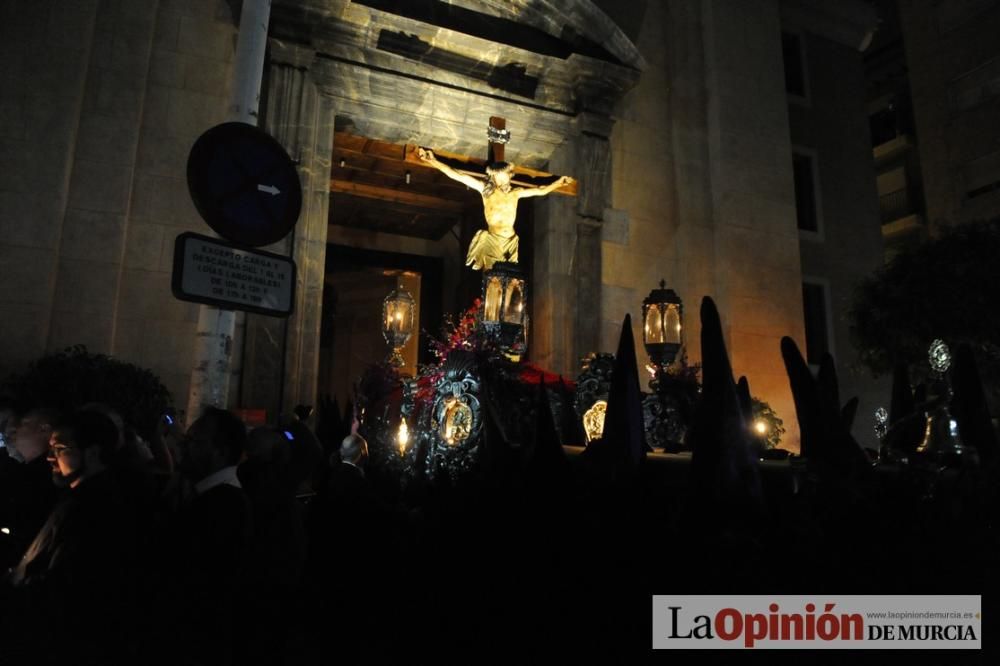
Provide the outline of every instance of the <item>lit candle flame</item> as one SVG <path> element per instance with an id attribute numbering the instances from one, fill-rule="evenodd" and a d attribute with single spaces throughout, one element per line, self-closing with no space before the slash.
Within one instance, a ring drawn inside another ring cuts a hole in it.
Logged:
<path id="1" fill-rule="evenodd" d="M 400 454 L 404 454 L 408 445 L 409 439 L 409 431 L 405 419 L 402 419 L 397 434 L 397 443 L 399 447 Z"/>

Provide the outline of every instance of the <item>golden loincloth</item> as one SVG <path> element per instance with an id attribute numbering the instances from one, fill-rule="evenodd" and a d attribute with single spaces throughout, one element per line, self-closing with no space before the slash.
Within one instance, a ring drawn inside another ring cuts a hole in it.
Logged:
<path id="1" fill-rule="evenodd" d="M 507 238 L 492 234 L 487 229 L 482 229 L 475 234 L 470 244 L 467 256 L 466 265 L 472 266 L 474 270 L 490 269 L 496 261 L 507 261 L 516 263 L 518 259 L 518 238 L 516 234 Z"/>

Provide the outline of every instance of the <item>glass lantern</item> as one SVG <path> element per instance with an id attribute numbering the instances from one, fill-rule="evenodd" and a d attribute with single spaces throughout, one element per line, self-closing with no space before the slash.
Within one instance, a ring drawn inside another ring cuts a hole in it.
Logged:
<path id="1" fill-rule="evenodd" d="M 483 306 L 480 324 L 487 336 L 494 340 L 505 354 L 519 356 L 526 351 L 526 339 L 525 330 L 527 311 L 526 282 L 523 274 L 516 263 L 508 262 L 495 262 L 491 268 L 483 272 Z"/>
<path id="2" fill-rule="evenodd" d="M 682 317 L 682 300 L 672 289 L 667 289 L 665 281 L 661 279 L 659 288 L 653 289 L 643 302 L 643 342 L 646 350 L 658 373 L 663 372 L 675 359 L 681 347 Z"/>
<path id="3" fill-rule="evenodd" d="M 401 354 L 401 349 L 407 342 L 412 334 L 414 321 L 415 301 L 411 294 L 404 289 L 397 287 L 383 300 L 382 315 L 383 336 L 392 350 L 387 361 L 394 367 L 400 367 L 405 364 Z"/>

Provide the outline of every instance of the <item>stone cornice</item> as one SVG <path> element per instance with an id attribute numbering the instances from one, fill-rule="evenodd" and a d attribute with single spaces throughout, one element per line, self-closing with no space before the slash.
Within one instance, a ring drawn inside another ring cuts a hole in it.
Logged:
<path id="1" fill-rule="evenodd" d="M 275 0 L 272 16 L 271 61 L 308 68 L 324 94 L 331 98 L 339 117 L 350 120 L 356 132 L 396 143 L 414 143 L 468 155 L 478 155 L 485 150 L 485 125 L 490 115 L 506 116 L 515 138 L 507 150 L 511 160 L 529 167 L 542 167 L 555 149 L 574 132 L 575 118 L 583 113 L 594 133 L 607 135 L 609 123 L 593 119 L 609 116 L 615 103 L 636 83 L 641 72 L 631 67 L 577 53 L 564 57 L 547 55 L 444 28 L 344 0 Z M 498 88 L 487 74 L 512 68 L 523 68 L 524 75 L 537 82 L 530 97 Z M 386 34 L 394 35 L 396 43 L 418 49 L 435 49 L 440 67 L 425 58 L 385 49 Z"/>
<path id="2" fill-rule="evenodd" d="M 309 69 L 316 59 L 316 53 L 314 49 L 303 45 L 281 40 L 270 39 L 268 43 L 268 59 L 271 64 L 281 64 L 303 69 Z"/>
<path id="3" fill-rule="evenodd" d="M 486 95 L 505 97 L 512 102 L 530 104 L 572 114 L 585 109 L 612 107 L 622 95 L 636 83 L 640 72 L 631 68 L 577 54 L 564 59 L 546 56 L 515 47 L 490 41 L 352 3 L 327 3 L 339 8 L 323 15 L 303 13 L 308 7 L 296 7 L 294 13 L 280 1 L 274 4 L 275 21 L 289 20 L 289 24 L 272 26 L 272 32 L 280 42 L 286 35 L 295 41 L 310 44 L 315 50 L 342 60 L 363 63 L 461 87 Z M 524 66 L 527 74 L 537 78 L 539 83 L 533 97 L 526 98 L 502 91 L 477 78 L 454 71 L 446 71 L 378 48 L 379 36 L 384 30 L 414 37 L 426 45 L 441 48 L 482 68 L 501 67 L 516 64 Z"/>
<path id="4" fill-rule="evenodd" d="M 647 63 L 635 46 L 612 20 L 590 0 L 449 0 L 453 4 L 500 17 L 515 17 L 520 21 L 558 37 L 567 26 L 605 48 L 623 64 L 640 71 L 646 69 Z"/>

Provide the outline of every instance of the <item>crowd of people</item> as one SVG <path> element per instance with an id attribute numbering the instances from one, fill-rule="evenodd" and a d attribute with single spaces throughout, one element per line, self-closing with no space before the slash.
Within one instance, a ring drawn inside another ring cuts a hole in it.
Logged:
<path id="1" fill-rule="evenodd" d="M 322 404 L 315 429 L 305 408 L 271 426 L 249 430 L 234 413 L 209 407 L 185 430 L 167 413 L 143 437 L 107 405 L 86 404 L 64 414 L 43 405 L 0 407 L 0 571 L 0 664 L 282 664 L 566 661 L 579 654 L 585 663 L 657 661 L 651 651 L 651 594 L 981 594 L 999 575 L 1000 448 L 978 380 L 957 355 L 952 411 L 976 457 L 955 467 L 935 456 L 873 463 L 850 434 L 854 408 L 842 406 L 833 360 L 827 356 L 815 377 L 792 340 L 781 341 L 796 407 L 804 456 L 784 465 L 758 464 L 747 426 L 750 390 L 733 380 L 718 313 L 709 298 L 702 305 L 703 388 L 686 441 L 693 453 L 688 461 L 645 456 L 637 370 L 628 319 L 623 332 L 604 437 L 569 455 L 560 444 L 547 393 L 539 388 L 532 435 L 517 443 L 507 438 L 487 396 L 477 463 L 454 479 L 445 473 L 401 475 L 385 462 L 385 442 L 371 424 L 351 422 Z M 947 663 L 979 663 L 972 653 L 948 656 Z M 933 649 L 910 660 L 942 663 Z M 911 396 L 907 382 L 899 381 L 897 394 Z M 854 661 L 883 664 L 881 654 Z M 728 653 L 712 663 L 730 663 Z"/>
<path id="2" fill-rule="evenodd" d="M 368 446 L 361 436 L 351 433 L 330 456 L 307 424 L 295 418 L 284 419 L 280 426 L 249 430 L 232 412 L 209 407 L 185 432 L 170 414 L 164 414 L 150 441 L 144 440 L 108 406 L 92 403 L 66 414 L 39 404 L 20 413 L 7 405 L 0 412 L 5 446 L 0 451 L 0 601 L 0 659 L 1 663 L 148 664 L 285 663 L 309 643 L 293 636 L 306 628 L 301 619 L 329 598 L 342 602 L 325 609 L 332 620 L 353 594 L 360 595 L 361 559 L 372 542 L 371 533 L 397 517 L 368 488 L 364 471 Z"/>

